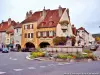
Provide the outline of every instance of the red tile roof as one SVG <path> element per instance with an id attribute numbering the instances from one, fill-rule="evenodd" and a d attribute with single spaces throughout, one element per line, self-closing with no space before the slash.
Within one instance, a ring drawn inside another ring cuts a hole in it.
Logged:
<path id="1" fill-rule="evenodd" d="M 43 28 L 47 27 L 45 28 L 50 27 L 55 27 L 58 23 L 61 17 L 59 17 L 59 12 L 58 14 L 59 10 L 58 9 L 52 10 L 48 9 L 47 11 L 46 9 L 46 16 L 43 21 L 39 24 L 37 28 Z M 41 13 L 44 11 L 39 11 L 34 13 L 33 13 L 31 17 L 28 18 L 21 22 L 22 24 L 30 22 L 38 21 L 41 17 Z M 62 14 L 64 12 L 66 8 L 62 8 Z M 67 12 L 68 14 L 68 9 Z"/>
<path id="2" fill-rule="evenodd" d="M 22 24 L 30 22 L 34 22 L 39 20 L 41 16 L 42 11 L 38 11 L 34 13 L 33 13 L 31 17 L 26 18 L 25 20 L 21 22 Z M 47 9 L 46 12 L 48 11 Z"/>
<path id="3" fill-rule="evenodd" d="M 77 30 L 84 30 L 88 35 L 89 33 L 88 30 L 87 32 L 85 28 L 81 27 Z"/>
<path id="4" fill-rule="evenodd" d="M 14 33 L 14 31 L 15 30 L 11 29 L 6 32 L 8 33 Z"/>
<path id="5" fill-rule="evenodd" d="M 21 28 L 23 26 L 21 25 L 23 24 L 20 23 L 16 24 L 17 25 L 13 28 Z"/>
<path id="6" fill-rule="evenodd" d="M 82 27 L 81 27 L 77 30 L 86 30 Z"/>
<path id="7" fill-rule="evenodd" d="M 47 15 L 43 21 L 44 22 L 41 22 L 38 26 L 38 28 L 45 28 L 56 27 L 56 26 L 58 23 L 61 17 L 59 17 L 59 13 L 57 12 L 60 10 L 56 9 L 54 10 L 49 10 L 47 13 Z M 62 8 L 62 13 L 63 13 L 66 8 Z"/>
<path id="8" fill-rule="evenodd" d="M 6 32 L 7 29 L 11 26 L 15 26 L 16 24 L 16 22 L 15 21 L 11 21 L 11 23 L 12 24 L 8 25 L 8 21 L 4 21 L 6 22 L 2 22 L 0 25 L 0 32 Z"/>

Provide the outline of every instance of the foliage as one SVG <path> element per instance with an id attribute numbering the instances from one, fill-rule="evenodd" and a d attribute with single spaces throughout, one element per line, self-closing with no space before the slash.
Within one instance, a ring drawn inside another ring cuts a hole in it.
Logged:
<path id="1" fill-rule="evenodd" d="M 64 59 L 72 59 L 74 57 L 72 55 L 66 54 L 58 54 L 57 58 Z"/>
<path id="2" fill-rule="evenodd" d="M 87 53 L 91 53 L 93 52 L 89 50 L 85 50 L 83 52 Z"/>
<path id="3" fill-rule="evenodd" d="M 100 37 L 95 37 L 96 42 L 99 44 L 100 44 Z"/>
<path id="4" fill-rule="evenodd" d="M 44 53 L 42 52 L 31 52 L 31 58 L 43 57 L 44 55 Z"/>
<path id="5" fill-rule="evenodd" d="M 56 37 L 53 39 L 53 43 L 56 45 L 63 44 L 63 46 L 66 42 L 66 37 Z"/>
<path id="6" fill-rule="evenodd" d="M 95 39 L 96 41 L 100 41 L 100 37 L 96 37 Z"/>

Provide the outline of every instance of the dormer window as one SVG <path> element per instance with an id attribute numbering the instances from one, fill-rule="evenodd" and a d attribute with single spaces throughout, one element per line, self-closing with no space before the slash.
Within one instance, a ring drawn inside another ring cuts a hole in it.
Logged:
<path id="1" fill-rule="evenodd" d="M 41 26 L 42 24 L 42 28 L 44 24 L 45 26 L 46 22 L 42 22 Z"/>
<path id="2" fill-rule="evenodd" d="M 65 25 L 65 26 L 69 24 L 70 23 L 66 20 L 62 21 L 60 21 L 59 24 L 64 25 Z"/>
<path id="3" fill-rule="evenodd" d="M 49 24 L 49 25 L 53 25 L 54 21 L 50 21 Z"/>

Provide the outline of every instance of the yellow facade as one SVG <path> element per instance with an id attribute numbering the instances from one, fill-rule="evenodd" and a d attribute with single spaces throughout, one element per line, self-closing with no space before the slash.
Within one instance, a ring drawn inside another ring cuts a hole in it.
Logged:
<path id="1" fill-rule="evenodd" d="M 50 46 L 54 46 L 53 42 L 53 38 L 52 38 L 46 37 L 48 38 L 37 38 L 38 43 L 38 47 L 40 43 L 45 42 L 46 42 L 50 44 Z M 45 31 L 56 31 L 56 30 L 55 26 L 54 28 L 42 28 L 38 29 L 38 32 Z"/>
<path id="2" fill-rule="evenodd" d="M 5 44 L 10 44 L 10 37 L 11 37 L 10 33 L 6 33 L 6 37 Z"/>
<path id="3" fill-rule="evenodd" d="M 56 31 L 56 28 L 41 28 L 37 29 L 37 22 L 32 22 L 34 23 L 27 23 L 22 25 L 22 42 L 21 40 L 22 45 L 21 43 L 22 48 L 24 48 L 26 43 L 29 42 L 33 43 L 35 46 L 35 48 L 38 48 L 40 43 L 43 42 L 47 42 L 51 45 L 49 46 L 53 46 L 53 38 L 48 38 L 50 37 L 44 38 L 38 38 L 37 36 L 37 32 L 46 31 Z M 25 33 L 33 33 L 33 38 L 25 38 Z M 33 29 L 25 29 L 27 30 L 24 29 L 25 25 L 30 25 L 28 24 L 33 24 Z"/>

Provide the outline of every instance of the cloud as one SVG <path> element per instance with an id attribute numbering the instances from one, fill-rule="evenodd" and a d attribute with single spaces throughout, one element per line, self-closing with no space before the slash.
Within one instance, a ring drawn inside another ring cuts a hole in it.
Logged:
<path id="1" fill-rule="evenodd" d="M 100 30 L 99 30 L 100 28 L 98 30 L 98 25 L 100 25 L 100 14 L 99 16 L 100 12 L 99 7 L 100 7 L 99 2 L 100 4 L 100 0 L 0 0 L 0 4 L 1 6 L 0 8 L 1 12 L 0 16 L 0 20 L 6 20 L 10 17 L 15 20 L 18 21 L 20 21 L 21 22 L 25 17 L 26 12 L 30 10 L 33 10 L 33 12 L 41 10 L 43 10 L 44 5 L 46 8 L 47 9 L 54 9 L 58 8 L 59 4 L 60 5 L 63 7 L 69 8 L 70 12 L 71 20 L 72 24 L 76 24 L 74 25 L 78 28 L 81 26 L 86 27 L 87 31 L 92 32 L 93 34 L 92 29 L 94 26 L 96 29 L 95 33 L 96 33 L 100 32 Z"/>

